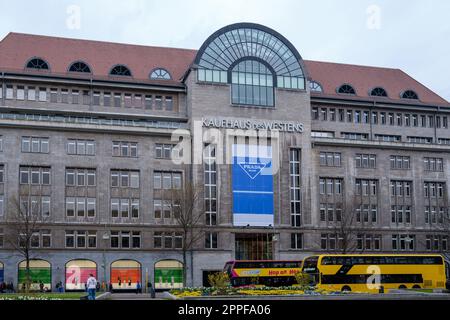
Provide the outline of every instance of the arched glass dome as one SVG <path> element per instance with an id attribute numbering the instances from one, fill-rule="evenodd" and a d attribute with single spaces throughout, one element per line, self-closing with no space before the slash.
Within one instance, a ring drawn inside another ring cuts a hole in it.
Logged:
<path id="1" fill-rule="evenodd" d="M 246 59 L 262 61 L 269 67 L 274 77 L 274 85 L 280 88 L 299 89 L 305 89 L 305 69 L 301 57 L 293 45 L 285 38 L 275 31 L 260 25 L 248 23 L 238 23 L 221 29 L 216 32 L 207 39 L 200 49 L 195 60 L 195 64 L 198 68 L 198 80 L 203 81 L 212 82 L 231 83 L 231 70 L 237 62 Z"/>

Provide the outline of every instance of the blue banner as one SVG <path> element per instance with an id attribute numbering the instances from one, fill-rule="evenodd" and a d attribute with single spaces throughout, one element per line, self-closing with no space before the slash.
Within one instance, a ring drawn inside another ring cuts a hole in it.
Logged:
<path id="1" fill-rule="evenodd" d="M 232 181 L 233 199 L 233 223 L 237 226 L 268 226 L 274 224 L 274 208 L 273 185 L 272 156 L 272 150 L 270 146 L 235 144 L 233 147 Z"/>

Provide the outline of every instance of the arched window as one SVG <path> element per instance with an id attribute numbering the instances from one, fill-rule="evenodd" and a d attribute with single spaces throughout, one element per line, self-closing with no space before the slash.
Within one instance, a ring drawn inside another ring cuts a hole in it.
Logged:
<path id="1" fill-rule="evenodd" d="M 81 61 L 77 61 L 77 62 L 72 63 L 69 69 L 69 72 L 89 73 L 91 73 L 91 70 L 89 66 L 85 63 Z"/>
<path id="2" fill-rule="evenodd" d="M 380 87 L 377 87 L 373 89 L 370 93 L 371 96 L 386 97 L 388 96 L 386 90 Z"/>
<path id="3" fill-rule="evenodd" d="M 232 92 L 232 103 L 237 104 L 261 106 L 274 106 L 274 76 L 267 66 L 260 62 L 255 60 L 244 60 L 235 65 L 231 72 Z"/>
<path id="4" fill-rule="evenodd" d="M 337 92 L 340 94 L 344 94 L 355 95 L 356 93 L 354 89 L 351 85 L 345 84 L 338 88 Z"/>
<path id="5" fill-rule="evenodd" d="M 417 100 L 419 99 L 417 93 L 411 90 L 408 90 L 404 92 L 401 96 L 401 98 L 406 99 L 410 99 Z"/>
<path id="6" fill-rule="evenodd" d="M 34 59 L 29 60 L 27 64 L 26 63 L 26 68 L 33 69 L 45 70 L 49 70 L 49 66 L 47 62 L 40 58 L 32 58 Z"/>
<path id="7" fill-rule="evenodd" d="M 260 25 L 249 23 L 237 23 L 223 28 L 211 35 L 204 43 L 198 52 L 194 63 L 198 68 L 198 82 L 226 83 L 232 83 L 231 79 L 232 68 L 238 63 L 242 61 L 251 59 L 264 62 L 273 76 L 273 86 L 284 89 L 305 90 L 305 80 L 304 65 L 300 55 L 293 45 L 285 38 L 282 35 L 271 29 Z M 274 100 L 268 97 L 267 103 Z"/>
<path id="8" fill-rule="evenodd" d="M 323 88 L 322 87 L 318 82 L 314 81 L 310 81 L 310 90 L 314 92 L 323 92 Z"/>
<path id="9" fill-rule="evenodd" d="M 126 66 L 122 65 L 117 65 L 113 67 L 110 72 L 110 75 L 119 76 L 131 76 L 131 72 Z"/>
<path id="10" fill-rule="evenodd" d="M 151 72 L 150 79 L 155 80 L 171 80 L 172 78 L 169 72 L 166 70 L 162 68 L 159 68 L 155 69 Z"/>

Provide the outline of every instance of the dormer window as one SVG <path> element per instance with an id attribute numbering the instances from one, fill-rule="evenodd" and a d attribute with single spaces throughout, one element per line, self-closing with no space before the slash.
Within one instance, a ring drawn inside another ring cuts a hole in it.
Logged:
<path id="1" fill-rule="evenodd" d="M 89 66 L 85 63 L 81 61 L 79 61 L 77 62 L 72 63 L 69 69 L 69 72 L 88 73 L 91 73 L 91 70 Z"/>
<path id="2" fill-rule="evenodd" d="M 380 87 L 377 87 L 373 89 L 370 94 L 371 96 L 380 97 L 386 97 L 388 96 L 386 90 Z"/>
<path id="3" fill-rule="evenodd" d="M 318 82 L 314 81 L 310 81 L 310 90 L 314 92 L 323 92 L 323 88 L 322 87 Z"/>
<path id="4" fill-rule="evenodd" d="M 411 90 L 408 90 L 404 92 L 401 96 L 402 99 L 408 99 L 417 100 L 419 99 L 417 93 Z"/>
<path id="5" fill-rule="evenodd" d="M 155 80 L 171 80 L 172 78 L 169 72 L 166 70 L 162 68 L 159 68 L 155 69 L 151 72 L 150 79 Z"/>
<path id="6" fill-rule="evenodd" d="M 122 65 L 117 65 L 113 67 L 110 72 L 110 75 L 117 76 L 130 76 L 132 75 L 131 72 L 126 66 Z"/>
<path id="7" fill-rule="evenodd" d="M 337 91 L 339 94 L 356 95 L 356 92 L 352 86 L 348 84 L 345 84 L 340 87 L 339 87 Z"/>
<path id="8" fill-rule="evenodd" d="M 32 69 L 45 70 L 49 70 L 49 66 L 47 62 L 40 58 L 34 58 L 30 60 L 29 60 L 27 64 L 26 63 L 26 68 Z"/>

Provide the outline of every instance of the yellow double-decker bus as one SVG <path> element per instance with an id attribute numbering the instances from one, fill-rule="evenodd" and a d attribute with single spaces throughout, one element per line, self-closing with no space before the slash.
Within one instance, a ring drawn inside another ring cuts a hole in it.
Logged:
<path id="1" fill-rule="evenodd" d="M 335 291 L 367 292 L 372 293 L 385 292 L 390 289 L 409 289 L 413 288 L 434 289 L 449 289 L 449 263 L 442 255 L 422 254 L 389 254 L 385 255 L 379 254 L 372 255 L 368 254 L 325 254 L 305 258 L 302 265 L 302 272 L 310 274 L 313 284 L 320 289 Z"/>
<path id="2" fill-rule="evenodd" d="M 258 261 L 239 260 L 241 261 L 230 261 L 225 264 L 224 271 L 229 276 L 231 285 L 234 287 L 251 286 L 265 286 L 270 287 L 291 286 L 296 284 L 295 274 L 301 271 L 302 263 L 301 261 Z"/>

